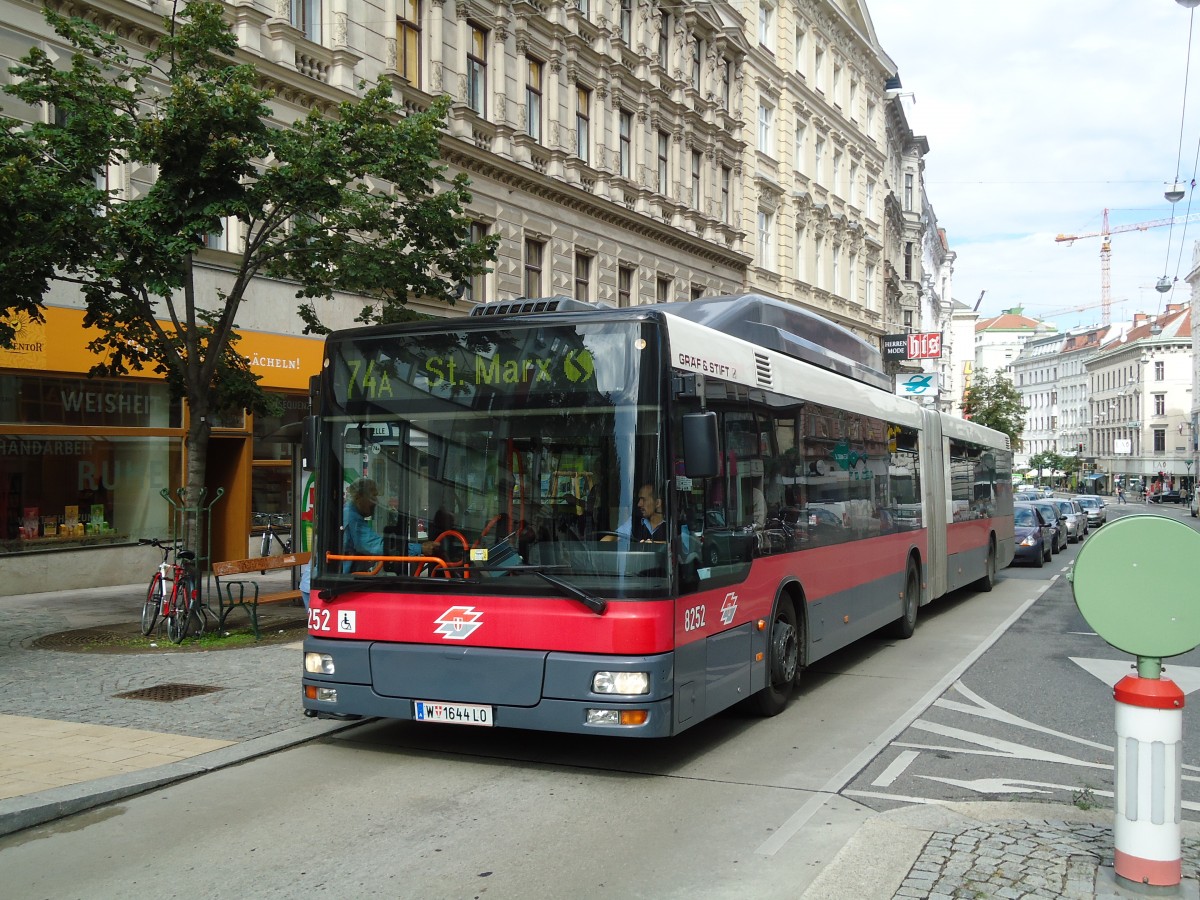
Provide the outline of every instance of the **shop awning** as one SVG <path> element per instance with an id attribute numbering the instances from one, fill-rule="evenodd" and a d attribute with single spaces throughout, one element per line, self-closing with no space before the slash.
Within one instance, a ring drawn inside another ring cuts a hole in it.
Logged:
<path id="1" fill-rule="evenodd" d="M 1107 476 L 1102 473 L 1091 473 L 1086 476 L 1086 480 L 1094 480 L 1101 479 Z"/>

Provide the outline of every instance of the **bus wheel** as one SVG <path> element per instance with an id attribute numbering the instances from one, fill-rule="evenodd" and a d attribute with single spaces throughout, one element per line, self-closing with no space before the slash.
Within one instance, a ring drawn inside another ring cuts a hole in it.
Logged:
<path id="1" fill-rule="evenodd" d="M 903 639 L 911 637 L 915 629 L 920 599 L 920 584 L 917 568 L 911 561 L 907 570 L 901 616 L 892 623 L 891 631 L 894 636 Z"/>
<path id="2" fill-rule="evenodd" d="M 988 553 L 986 563 L 985 573 L 980 579 L 976 581 L 974 586 L 978 592 L 990 592 L 995 584 L 996 578 L 996 549 L 994 541 L 989 541 Z"/>
<path id="3" fill-rule="evenodd" d="M 800 669 L 800 648 L 801 636 L 797 616 L 792 601 L 787 597 L 780 597 L 774 614 L 767 651 L 768 655 L 767 685 L 753 697 L 754 705 L 759 714 L 770 717 L 779 714 L 787 706 Z"/>

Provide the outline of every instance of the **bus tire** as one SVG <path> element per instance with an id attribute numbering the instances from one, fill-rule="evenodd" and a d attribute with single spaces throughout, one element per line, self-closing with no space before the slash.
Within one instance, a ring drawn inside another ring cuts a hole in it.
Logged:
<path id="1" fill-rule="evenodd" d="M 975 582 L 975 587 L 978 592 L 989 592 L 992 590 L 996 580 L 996 547 L 994 537 L 989 540 L 988 552 L 985 567 L 985 574 Z"/>
<path id="2" fill-rule="evenodd" d="M 907 568 L 901 616 L 892 623 L 891 629 L 893 636 L 902 639 L 910 638 L 915 630 L 920 600 L 920 581 L 916 564 L 910 560 Z"/>
<path id="3" fill-rule="evenodd" d="M 765 717 L 776 716 L 786 708 L 800 672 L 801 664 L 802 628 L 792 601 L 787 595 L 779 596 L 772 620 L 767 649 L 767 685 L 752 697 L 754 711 Z"/>

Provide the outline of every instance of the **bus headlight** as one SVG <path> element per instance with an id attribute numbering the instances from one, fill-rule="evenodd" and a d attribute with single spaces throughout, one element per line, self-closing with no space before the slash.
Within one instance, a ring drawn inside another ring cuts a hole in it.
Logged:
<path id="1" fill-rule="evenodd" d="M 594 673 L 592 685 L 592 692 L 599 694 L 637 695 L 649 693 L 650 674 L 646 672 L 612 672 L 602 671 Z"/>
<path id="2" fill-rule="evenodd" d="M 335 673 L 335 667 L 333 659 L 331 655 L 326 653 L 312 652 L 305 652 L 305 672 L 313 674 L 320 674 L 331 675 Z"/>

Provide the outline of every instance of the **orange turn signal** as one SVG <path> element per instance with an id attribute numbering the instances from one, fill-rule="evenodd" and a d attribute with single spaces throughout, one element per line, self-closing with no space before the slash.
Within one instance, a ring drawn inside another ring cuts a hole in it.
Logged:
<path id="1" fill-rule="evenodd" d="M 644 725 L 648 719 L 648 711 L 644 709 L 631 709 L 620 711 L 620 724 L 636 726 Z"/>

